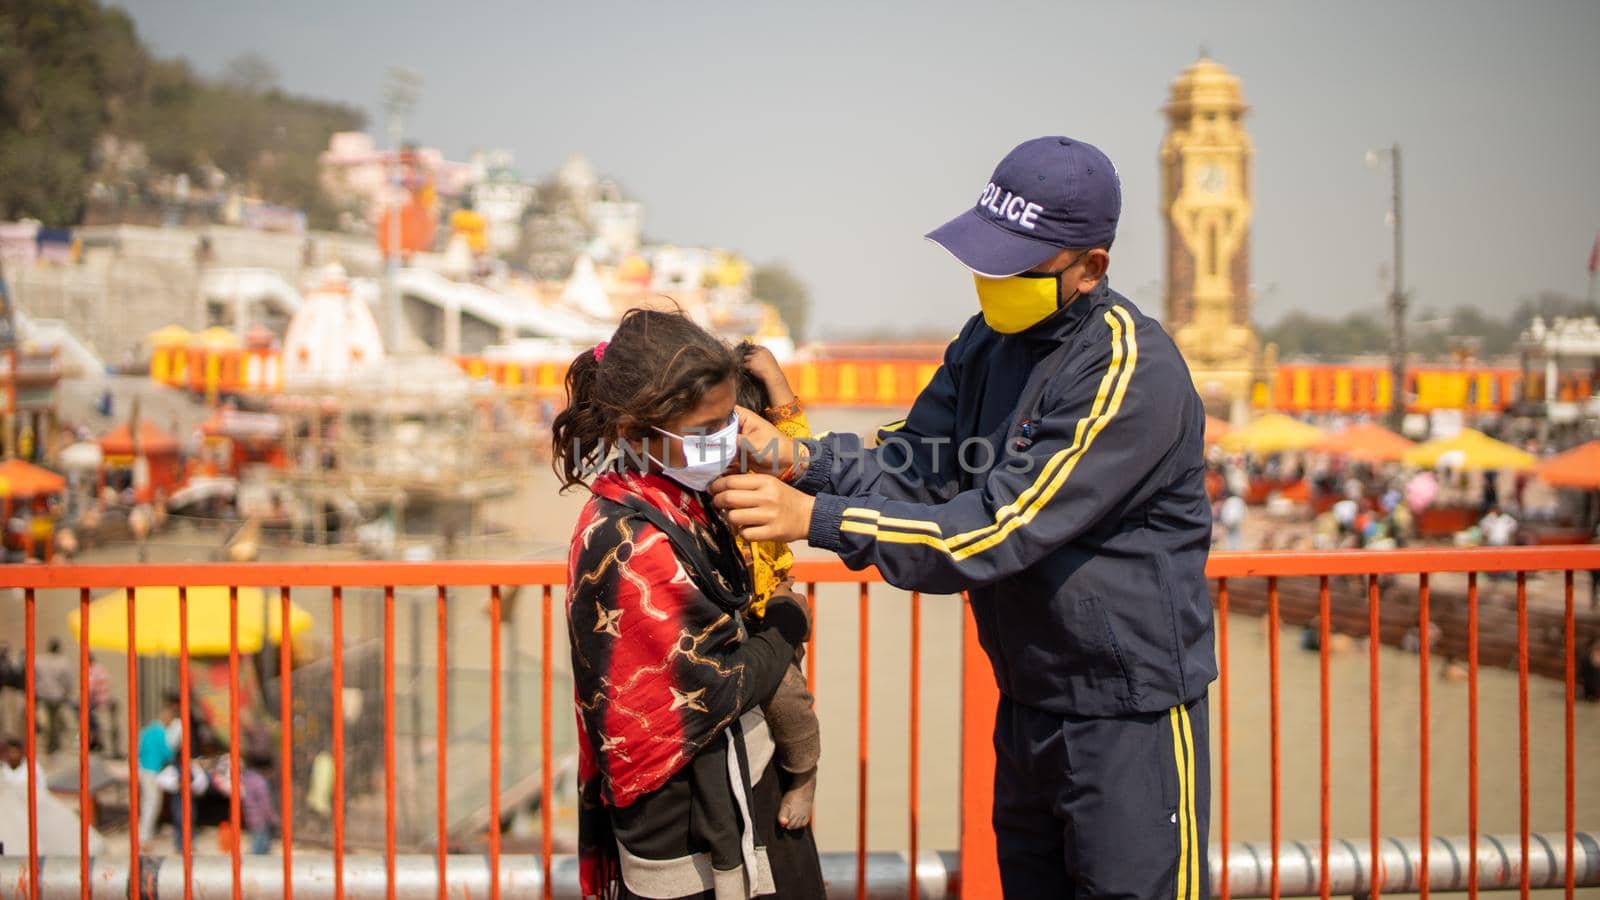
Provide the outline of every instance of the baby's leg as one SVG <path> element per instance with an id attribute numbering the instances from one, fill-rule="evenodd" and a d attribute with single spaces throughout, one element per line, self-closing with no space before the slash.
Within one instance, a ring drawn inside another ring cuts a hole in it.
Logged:
<path id="1" fill-rule="evenodd" d="M 779 766 L 796 777 L 779 804 L 779 824 L 788 829 L 805 828 L 811 822 L 816 786 L 817 767 L 820 756 L 820 731 L 811 696 L 798 666 L 792 664 L 787 670 L 779 688 L 764 709 L 778 754 Z"/>

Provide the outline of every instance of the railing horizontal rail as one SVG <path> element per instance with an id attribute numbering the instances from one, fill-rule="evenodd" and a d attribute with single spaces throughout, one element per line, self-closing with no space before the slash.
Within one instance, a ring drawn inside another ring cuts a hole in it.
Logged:
<path id="1" fill-rule="evenodd" d="M 101 564 L 4 565 L 0 585 L 17 588 L 143 587 L 182 583 L 230 586 L 271 585 L 293 587 L 361 586 L 432 587 L 439 585 L 562 584 L 566 582 L 567 563 L 559 561 L 480 561 L 394 562 L 356 561 L 352 562 L 147 564 L 138 566 Z M 1222 552 L 1211 555 L 1206 572 L 1207 578 L 1341 576 L 1516 571 L 1584 570 L 1600 566 L 1600 545 L 1573 546 L 1415 549 L 1384 551 L 1315 551 Z M 791 574 L 795 582 L 870 583 L 883 581 L 875 569 L 853 570 L 837 560 L 797 560 Z"/>
<path id="2" fill-rule="evenodd" d="M 1390 575 L 1428 573 L 1451 573 L 1582 570 L 1600 565 L 1600 545 L 1569 546 L 1398 549 L 1385 551 L 1314 551 L 1219 552 L 1211 554 L 1206 570 L 1207 578 L 1292 577 Z"/>

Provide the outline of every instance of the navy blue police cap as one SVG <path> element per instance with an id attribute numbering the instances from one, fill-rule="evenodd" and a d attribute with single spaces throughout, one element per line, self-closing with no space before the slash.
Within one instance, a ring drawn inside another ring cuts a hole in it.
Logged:
<path id="1" fill-rule="evenodd" d="M 976 273 L 989 277 L 1008 277 L 1033 269 L 1066 248 L 1081 249 L 1110 244 L 1114 238 L 1121 208 L 1120 176 L 1108 157 L 1095 146 L 1060 135 L 1032 139 L 1017 146 L 1001 161 L 973 207 L 926 235 Z"/>

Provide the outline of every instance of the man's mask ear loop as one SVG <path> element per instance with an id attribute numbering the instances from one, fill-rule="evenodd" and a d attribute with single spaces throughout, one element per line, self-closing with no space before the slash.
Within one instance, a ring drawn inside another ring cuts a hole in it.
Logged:
<path id="1" fill-rule="evenodd" d="M 1075 300 L 1079 293 L 1075 290 L 1071 299 L 1064 297 L 1065 292 L 1064 275 L 1085 258 L 1091 251 L 1086 250 L 1071 262 L 1055 276 L 1057 287 L 1057 310 L 1065 308 L 1071 300 Z"/>

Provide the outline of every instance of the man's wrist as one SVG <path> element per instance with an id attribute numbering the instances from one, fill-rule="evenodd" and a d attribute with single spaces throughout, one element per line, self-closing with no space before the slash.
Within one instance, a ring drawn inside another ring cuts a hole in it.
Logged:
<path id="1" fill-rule="evenodd" d="M 814 496 L 810 511 L 807 541 L 810 546 L 837 552 L 842 548 L 840 529 L 842 522 L 842 515 L 848 501 L 845 497 L 824 493 Z"/>
<path id="2" fill-rule="evenodd" d="M 795 441 L 796 445 L 804 447 L 805 458 L 797 468 L 797 474 L 790 484 L 805 494 L 816 495 L 828 487 L 833 461 L 833 451 L 830 443 L 809 439 Z"/>

